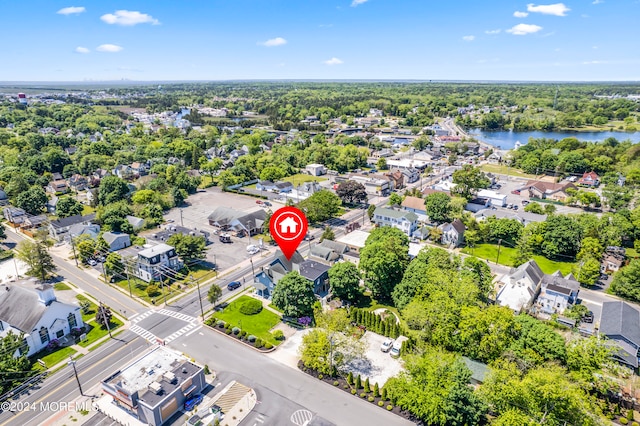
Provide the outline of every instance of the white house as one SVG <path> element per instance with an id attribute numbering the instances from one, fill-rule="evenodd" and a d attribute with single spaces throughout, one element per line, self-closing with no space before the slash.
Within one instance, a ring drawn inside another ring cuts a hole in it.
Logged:
<path id="1" fill-rule="evenodd" d="M 83 327 L 82 315 L 78 306 L 57 301 L 52 285 L 38 283 L 35 279 L 0 285 L 0 339 L 10 332 L 16 335 L 24 334 L 24 350 L 28 356 L 32 355 L 47 347 L 49 343 L 55 339 L 61 341 L 75 328 Z"/>
<path id="2" fill-rule="evenodd" d="M 499 207 L 503 207 L 507 205 L 507 195 L 502 194 L 489 190 L 484 189 L 477 192 L 477 197 L 484 198 L 488 199 L 491 205 Z"/>
<path id="3" fill-rule="evenodd" d="M 538 290 L 538 286 L 544 274 L 535 261 L 532 260 L 521 265 L 510 273 L 500 278 L 499 282 L 501 285 L 497 293 L 496 301 L 499 305 L 511 308 L 514 312 L 518 313 L 535 299 Z"/>
<path id="4" fill-rule="evenodd" d="M 118 232 L 104 232 L 102 237 L 109 246 L 109 251 L 115 251 L 131 246 L 131 242 L 129 234 Z"/>
<path id="5" fill-rule="evenodd" d="M 408 211 L 403 211 L 382 207 L 377 207 L 374 212 L 372 221 L 378 226 L 391 226 L 400 230 L 408 236 L 410 236 L 417 228 L 418 217 L 415 213 Z"/>
<path id="6" fill-rule="evenodd" d="M 173 246 L 162 243 L 147 247 L 138 253 L 136 262 L 137 266 L 134 270 L 134 274 L 146 282 L 163 280 L 168 277 L 171 270 L 176 271 L 182 268 L 183 265 L 178 256 Z"/>
<path id="7" fill-rule="evenodd" d="M 440 225 L 438 228 L 442 230 L 442 236 L 441 240 L 442 244 L 451 245 L 455 247 L 462 245 L 464 241 L 464 237 L 465 225 L 459 219 L 455 219 L 453 222 Z"/>
<path id="8" fill-rule="evenodd" d="M 321 164 L 308 164 L 305 168 L 306 171 L 311 175 L 315 176 L 319 176 L 323 175 L 327 173 L 327 170 L 325 166 Z"/>
<path id="9" fill-rule="evenodd" d="M 565 278 L 559 270 L 551 275 L 543 275 L 541 282 L 541 290 L 536 303 L 538 310 L 542 313 L 550 315 L 555 313 L 562 314 L 567 307 L 576 303 L 581 284 L 570 274 Z"/>

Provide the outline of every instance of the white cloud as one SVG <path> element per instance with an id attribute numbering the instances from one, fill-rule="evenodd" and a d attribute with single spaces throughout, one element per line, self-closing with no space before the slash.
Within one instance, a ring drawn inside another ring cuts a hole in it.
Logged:
<path id="1" fill-rule="evenodd" d="M 351 7 L 357 7 L 358 5 L 366 3 L 369 0 L 353 0 L 351 4 Z"/>
<path id="2" fill-rule="evenodd" d="M 114 53 L 119 52 L 124 49 L 123 48 L 123 47 L 117 45 L 111 44 L 102 44 L 96 48 L 97 51 L 104 52 Z"/>
<path id="3" fill-rule="evenodd" d="M 270 39 L 263 42 L 258 42 L 258 45 L 262 45 L 268 47 L 274 47 L 283 45 L 287 44 L 287 40 L 281 37 L 275 37 L 277 38 Z"/>
<path id="4" fill-rule="evenodd" d="M 487 30 L 486 29 L 485 34 L 491 35 L 495 35 L 500 33 L 501 31 L 500 29 L 496 29 L 494 30 Z"/>
<path id="5" fill-rule="evenodd" d="M 543 29 L 543 27 L 537 25 L 531 24 L 519 24 L 505 31 L 514 35 L 523 35 L 535 33 Z"/>
<path id="6" fill-rule="evenodd" d="M 546 14 L 550 15 L 559 16 L 566 16 L 566 12 L 572 10 L 562 3 L 555 3 L 557 4 L 541 5 L 528 4 L 527 9 L 529 12 Z"/>
<path id="7" fill-rule="evenodd" d="M 104 22 L 108 24 L 113 24 L 125 26 L 131 26 L 144 23 L 149 23 L 157 26 L 160 22 L 158 20 L 147 14 L 136 11 L 121 10 L 117 10 L 114 14 L 109 13 L 109 14 L 102 15 L 100 19 Z"/>
<path id="8" fill-rule="evenodd" d="M 513 16 L 519 18 L 524 18 L 528 16 L 529 14 L 527 12 L 517 11 L 515 12 L 514 12 Z"/>
<path id="9" fill-rule="evenodd" d="M 74 14 L 78 14 L 82 13 L 86 11 L 86 7 L 80 7 L 73 6 L 69 7 L 66 7 L 61 9 L 57 11 L 57 14 L 68 15 Z"/>
<path id="10" fill-rule="evenodd" d="M 584 65 L 589 65 L 602 64 L 606 64 L 607 62 L 608 61 L 594 60 L 592 61 L 585 61 L 581 63 Z"/>
<path id="11" fill-rule="evenodd" d="M 474 40 L 475 38 L 475 36 L 473 35 L 466 35 L 468 36 L 464 36 L 461 38 L 465 41 L 468 41 L 469 42 Z"/>
<path id="12" fill-rule="evenodd" d="M 90 53 L 90 49 L 89 49 L 85 47 L 79 46 L 75 48 L 75 52 L 78 53 L 85 54 Z"/>
<path id="13" fill-rule="evenodd" d="M 343 61 L 341 59 L 334 57 L 333 57 L 330 59 L 323 62 L 327 65 L 333 66 L 334 65 L 344 64 L 343 63 Z"/>
<path id="14" fill-rule="evenodd" d="M 604 3 L 604 0 L 595 0 L 591 3 L 595 5 Z"/>

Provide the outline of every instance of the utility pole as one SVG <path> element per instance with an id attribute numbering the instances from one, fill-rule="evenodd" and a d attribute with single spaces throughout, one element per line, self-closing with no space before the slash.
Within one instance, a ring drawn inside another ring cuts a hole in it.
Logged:
<path id="1" fill-rule="evenodd" d="M 107 277 L 104 265 L 104 262 L 100 262 L 103 274 L 104 280 L 104 281 L 107 285 L 108 283 Z"/>
<path id="2" fill-rule="evenodd" d="M 250 260 L 252 271 L 252 279 L 255 280 L 255 274 L 253 262 L 252 258 L 250 258 Z M 243 291 L 244 289 L 244 282 L 243 284 Z"/>
<path id="3" fill-rule="evenodd" d="M 70 241 L 72 246 L 74 259 L 75 261 L 76 267 L 79 267 L 77 258 L 77 254 L 76 253 L 74 240 L 71 236 L 70 238 Z"/>
<path id="4" fill-rule="evenodd" d="M 179 209 L 180 213 L 180 220 L 181 226 L 185 226 L 183 224 L 183 213 L 182 208 Z"/>
<path id="5" fill-rule="evenodd" d="M 130 277 L 129 270 L 129 265 L 127 264 L 123 264 L 124 267 L 127 279 L 130 296 L 132 298 L 133 298 L 132 293 Z"/>
<path id="6" fill-rule="evenodd" d="M 100 302 L 99 309 L 102 314 L 104 322 L 107 328 L 110 338 L 113 338 L 110 328 L 109 321 L 106 316 L 106 311 L 107 307 L 102 304 L 102 302 Z"/>
<path id="7" fill-rule="evenodd" d="M 79 378 L 77 372 L 75 364 L 76 363 L 75 359 L 74 361 L 71 355 L 69 357 L 68 365 L 71 365 L 73 369 L 75 377 L 76 378 L 79 389 L 81 395 L 84 396 L 84 395 Z"/>
<path id="8" fill-rule="evenodd" d="M 204 322 L 204 312 L 203 307 L 201 294 L 200 289 L 199 281 L 194 279 L 193 275 L 190 275 L 190 279 L 192 283 L 195 281 L 197 285 L 197 287 L 199 302 L 201 310 L 202 319 Z"/>
<path id="9" fill-rule="evenodd" d="M 498 242 L 498 249 L 497 253 L 496 264 L 498 264 L 500 253 L 500 251 L 502 239 L 499 239 Z"/>

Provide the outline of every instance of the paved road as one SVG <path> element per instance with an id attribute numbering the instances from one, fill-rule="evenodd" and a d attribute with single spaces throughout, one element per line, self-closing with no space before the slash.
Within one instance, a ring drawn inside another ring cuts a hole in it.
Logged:
<path id="1" fill-rule="evenodd" d="M 47 410 L 40 403 L 63 402 L 67 403 L 71 402 L 79 396 L 78 386 L 71 366 L 68 366 L 44 381 L 40 387 L 32 390 L 28 394 L 9 401 L 17 403 L 30 403 L 30 410 L 12 413 L 7 411 L 0 413 L 0 426 L 19 425 L 32 426 L 40 425 L 55 413 Z M 91 388 L 96 385 L 105 377 L 136 357 L 149 347 L 149 343 L 131 332 L 125 331 L 89 354 L 77 360 L 76 366 L 81 384 L 86 396 Z"/>
<path id="2" fill-rule="evenodd" d="M 128 317 L 136 313 L 141 312 L 147 309 L 146 307 L 103 282 L 79 269 L 54 253 L 50 253 L 58 269 L 57 273 L 61 276 L 107 305 L 113 310 L 120 312 L 123 316 Z M 8 229 L 6 233 L 7 235 L 7 241 L 17 243 L 23 240 L 27 239 L 24 235 L 13 232 Z"/>

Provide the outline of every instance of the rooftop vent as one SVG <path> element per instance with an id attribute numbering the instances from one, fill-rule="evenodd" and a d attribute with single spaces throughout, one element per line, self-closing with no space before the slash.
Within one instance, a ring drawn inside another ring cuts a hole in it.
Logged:
<path id="1" fill-rule="evenodd" d="M 165 372 L 163 376 L 169 383 L 173 383 L 176 381 L 176 377 L 174 373 L 167 371 L 169 372 Z"/>
<path id="2" fill-rule="evenodd" d="M 156 382 L 152 382 L 149 386 L 149 389 L 155 393 L 156 394 L 160 394 L 162 390 L 162 387 L 160 383 Z"/>

